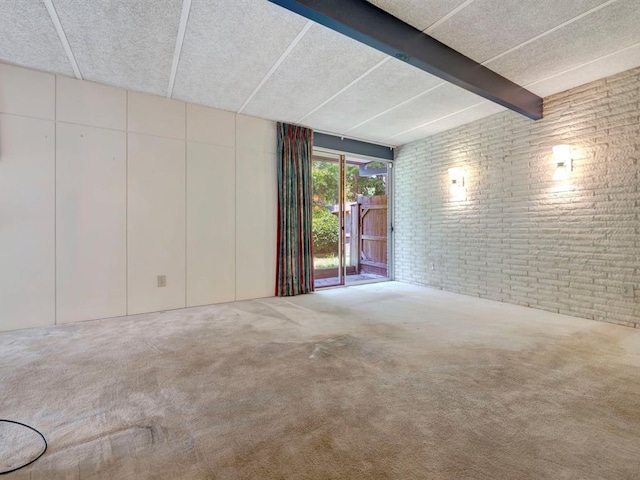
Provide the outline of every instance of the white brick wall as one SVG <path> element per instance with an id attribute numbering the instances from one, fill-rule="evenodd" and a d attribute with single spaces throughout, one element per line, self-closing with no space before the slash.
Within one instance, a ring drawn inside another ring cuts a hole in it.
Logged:
<path id="1" fill-rule="evenodd" d="M 565 314 L 640 328 L 640 69 L 635 69 L 544 99 L 544 120 L 534 122 L 512 112 L 498 114 L 399 148 L 394 166 L 395 184 L 395 276 L 397 280 Z M 569 142 L 573 148 L 573 171 L 568 181 L 552 181 L 554 170 L 552 145 Z M 453 201 L 450 197 L 448 171 L 449 167 L 463 167 L 466 171 L 466 200 Z M 623 297 L 622 286 L 633 283 L 634 298 Z"/>

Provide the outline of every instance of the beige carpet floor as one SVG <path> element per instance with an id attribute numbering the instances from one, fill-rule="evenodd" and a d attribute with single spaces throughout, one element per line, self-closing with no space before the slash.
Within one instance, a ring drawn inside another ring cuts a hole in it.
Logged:
<path id="1" fill-rule="evenodd" d="M 291 299 L 274 298 L 4 333 L 0 334 L 0 418 L 19 420 L 39 428 L 49 439 L 49 451 L 30 468 L 3 477 L 11 480 L 108 479 L 640 479 L 640 331 L 396 283 L 385 283 L 331 290 Z M 0 466 L 26 455 L 30 437 L 6 429 L 0 435 Z"/>

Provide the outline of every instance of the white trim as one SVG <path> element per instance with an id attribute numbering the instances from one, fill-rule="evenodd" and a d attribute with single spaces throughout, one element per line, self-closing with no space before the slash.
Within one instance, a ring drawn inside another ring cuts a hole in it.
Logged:
<path id="1" fill-rule="evenodd" d="M 423 33 L 429 33 L 446 21 L 475 1 L 476 0 L 468 0 L 460 5 L 438 20 L 428 27 L 423 30 Z"/>
<path id="2" fill-rule="evenodd" d="M 396 105 L 375 115 L 372 117 L 346 130 L 345 133 L 349 132 L 373 120 L 394 110 L 417 99 L 422 96 L 435 90 L 447 84 L 447 82 L 442 82 Z"/>
<path id="3" fill-rule="evenodd" d="M 336 93 L 323 102 L 315 108 L 299 119 L 296 123 L 300 123 L 306 118 L 314 113 L 334 99 L 351 87 L 360 81 L 374 71 L 386 63 L 391 60 L 392 57 L 388 56 L 382 60 L 341 89 Z"/>
<path id="4" fill-rule="evenodd" d="M 528 88 L 548 80 L 582 68 L 606 58 L 611 57 L 628 50 L 640 46 L 640 42 L 639 42 L 632 45 L 581 64 L 546 77 L 523 85 L 524 88 Z M 424 127 L 430 124 L 435 123 L 441 120 L 458 114 L 476 107 L 485 103 L 491 102 L 488 100 L 477 103 L 431 121 L 385 138 L 385 141 L 392 139 L 404 134 L 409 133 L 414 130 Z"/>
<path id="5" fill-rule="evenodd" d="M 610 0 L 581 14 L 557 26 L 534 37 L 481 63 L 484 66 L 503 56 L 516 50 L 555 31 L 570 24 L 619 0 Z M 444 82 L 436 86 L 396 105 L 346 130 L 345 133 L 349 132 L 375 119 L 415 100 L 421 96 L 443 85 L 448 82 Z M 385 139 L 386 140 L 390 139 L 437 121 L 439 119 L 418 126 L 404 132 L 399 133 Z M 462 5 L 457 9 L 451 12 L 447 17 L 451 17 L 455 13 L 472 2 L 470 1 Z M 477 104 L 452 113 L 443 118 L 454 115 L 477 105 Z M 541 82 L 546 79 L 538 80 L 527 85 L 532 85 L 536 83 Z M 437 25 L 440 21 L 437 22 L 426 30 L 429 30 Z"/>
<path id="6" fill-rule="evenodd" d="M 308 21 L 300 32 L 279 58 L 245 101 L 236 113 L 241 113 L 255 96 L 262 87 L 275 72 L 286 58 L 307 33 L 314 24 L 314 21 Z"/>
<path id="7" fill-rule="evenodd" d="M 181 53 L 186 31 L 186 28 L 190 12 L 191 4 L 191 0 L 183 0 L 181 15 L 173 58 L 169 82 L 167 92 L 167 97 L 171 98 L 173 93 L 174 85 Z"/>
<path id="8" fill-rule="evenodd" d="M 344 92 L 349 88 L 359 82 L 371 73 L 392 59 L 391 55 L 387 57 L 377 64 L 355 79 L 321 104 L 299 119 L 296 123 L 301 123 L 301 122 Z M 438 26 L 469 5 L 476 0 L 468 0 L 457 7 L 427 28 L 423 30 L 423 33 L 427 33 Z M 350 131 L 357 128 L 363 124 L 368 122 L 416 98 L 429 92 L 434 89 L 444 85 L 444 82 L 402 103 L 395 106 L 388 110 L 368 119 L 357 125 L 350 128 L 344 132 Z"/>
<path id="9" fill-rule="evenodd" d="M 626 51 L 640 46 L 640 42 L 634 44 L 617 51 L 610 53 L 589 61 L 562 71 L 558 73 L 549 76 L 542 79 L 536 80 L 524 85 L 525 89 L 535 85 L 543 82 L 552 78 L 557 77 L 562 75 L 579 69 L 607 58 L 612 57 Z M 607 74 L 604 76 L 609 76 L 614 74 Z"/>
<path id="10" fill-rule="evenodd" d="M 71 66 L 77 79 L 83 80 L 79 69 L 78 65 L 67 38 L 52 1 L 53 0 L 43 0 L 52 21 L 57 32 Z"/>
<path id="11" fill-rule="evenodd" d="M 458 114 L 476 107 L 491 102 L 488 100 L 483 100 L 483 101 L 464 108 L 443 116 L 427 122 L 399 133 L 393 135 L 389 137 L 385 138 L 385 141 L 413 131 L 431 124 L 436 123 L 442 120 Z"/>
<path id="12" fill-rule="evenodd" d="M 618 1 L 619 0 L 610 0 L 593 8 L 548 30 L 519 44 L 483 62 L 482 65 L 486 65 L 502 57 L 550 34 L 568 25 Z"/>

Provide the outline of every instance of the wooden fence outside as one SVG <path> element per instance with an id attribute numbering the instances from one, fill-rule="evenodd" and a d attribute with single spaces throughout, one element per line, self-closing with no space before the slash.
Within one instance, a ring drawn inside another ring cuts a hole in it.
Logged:
<path id="1" fill-rule="evenodd" d="M 387 277 L 388 271 L 388 251 L 387 244 L 388 240 L 387 221 L 388 204 L 387 194 L 369 197 L 359 196 L 357 202 L 351 205 L 350 220 L 350 265 L 355 267 L 356 272 L 374 274 Z"/>

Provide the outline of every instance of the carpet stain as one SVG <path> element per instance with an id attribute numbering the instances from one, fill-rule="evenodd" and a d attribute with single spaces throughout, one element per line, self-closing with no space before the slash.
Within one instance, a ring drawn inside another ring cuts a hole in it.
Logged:
<path id="1" fill-rule="evenodd" d="M 311 359 L 331 356 L 337 350 L 347 349 L 355 344 L 355 339 L 349 335 L 342 335 L 337 337 L 331 337 L 315 344 L 313 351 L 309 357 Z"/>

